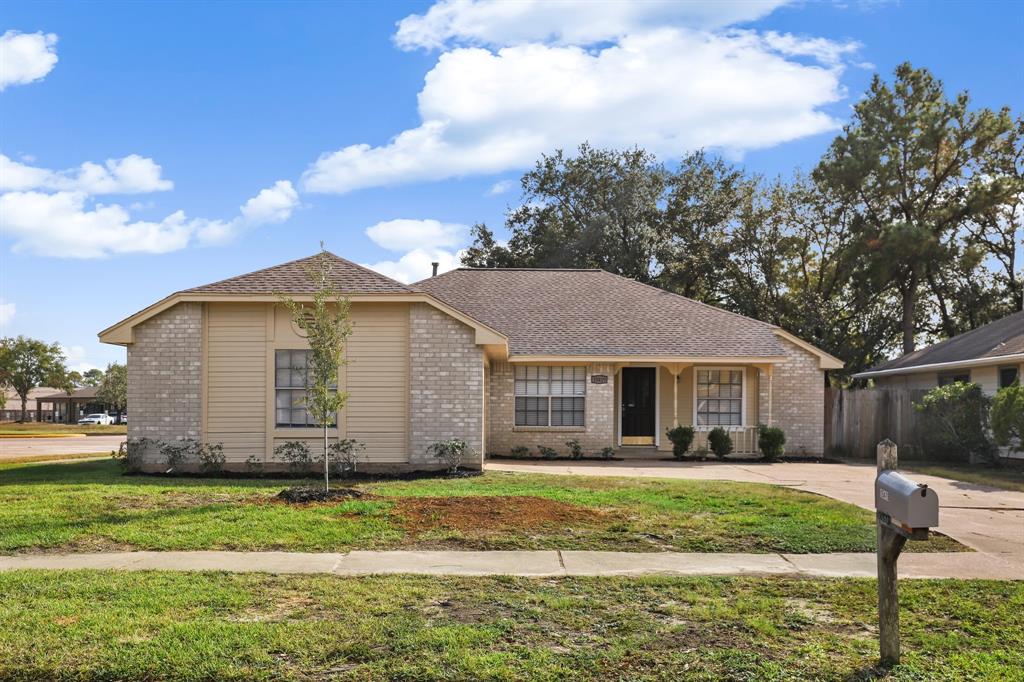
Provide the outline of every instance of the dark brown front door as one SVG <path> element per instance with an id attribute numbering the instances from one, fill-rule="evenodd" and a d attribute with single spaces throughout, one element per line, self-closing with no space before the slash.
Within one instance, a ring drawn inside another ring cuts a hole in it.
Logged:
<path id="1" fill-rule="evenodd" d="M 622 421 L 622 441 L 624 445 L 654 444 L 655 428 L 655 410 L 656 368 L 643 367 L 637 368 L 626 367 L 622 371 L 621 407 Z"/>

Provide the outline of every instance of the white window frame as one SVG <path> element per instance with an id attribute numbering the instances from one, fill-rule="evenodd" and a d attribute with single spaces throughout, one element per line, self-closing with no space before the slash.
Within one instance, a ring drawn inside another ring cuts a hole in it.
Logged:
<path id="1" fill-rule="evenodd" d="M 747 417 L 747 403 L 748 399 L 747 386 L 747 368 L 742 366 L 694 366 L 692 374 L 692 423 L 696 431 L 710 431 L 719 426 L 728 431 L 741 431 L 748 428 Z M 741 421 L 740 425 L 698 425 L 698 375 L 699 371 L 741 371 L 741 410 L 740 415 Z"/>
<path id="2" fill-rule="evenodd" d="M 586 366 L 580 365 L 538 365 L 516 364 L 512 366 L 513 395 L 512 408 L 513 413 L 512 418 L 513 429 L 528 430 L 563 430 L 576 431 L 585 430 L 587 425 L 586 409 L 587 405 L 587 384 L 589 380 L 589 373 Z M 583 391 L 582 395 L 570 394 L 563 394 L 555 395 L 550 392 L 550 372 L 547 380 L 549 384 L 549 392 L 545 394 L 520 394 L 516 392 L 516 385 L 517 381 L 516 374 L 519 368 L 527 369 L 531 367 L 545 367 L 551 369 L 557 368 L 561 369 L 570 368 L 574 370 L 579 367 L 583 369 Z M 583 423 L 579 425 L 552 425 L 552 402 L 553 398 L 574 398 L 583 400 Z M 517 403 L 518 398 L 542 398 L 547 400 L 547 425 L 522 425 L 516 423 Z"/>

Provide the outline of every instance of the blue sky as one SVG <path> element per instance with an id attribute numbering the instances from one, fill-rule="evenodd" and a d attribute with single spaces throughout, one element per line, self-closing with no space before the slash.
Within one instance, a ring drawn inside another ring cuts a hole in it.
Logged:
<path id="1" fill-rule="evenodd" d="M 763 174 L 786 174 L 813 166 L 876 71 L 887 76 L 904 59 L 931 69 L 952 90 L 968 89 L 976 105 L 1024 110 L 1024 10 L 1021 3 L 830 2 L 638 3 L 501 3 L 467 1 L 435 3 L 5 3 L 0 13 L 0 330 L 62 343 L 78 369 L 124 359 L 123 349 L 98 344 L 96 332 L 171 292 L 313 253 L 322 239 L 334 252 L 406 280 L 427 276 L 430 259 L 450 266 L 467 240 L 465 227 L 481 220 L 500 228 L 505 211 L 518 201 L 516 179 L 538 153 L 583 142 L 614 146 L 643 145 L 668 161 L 702 145 Z"/>

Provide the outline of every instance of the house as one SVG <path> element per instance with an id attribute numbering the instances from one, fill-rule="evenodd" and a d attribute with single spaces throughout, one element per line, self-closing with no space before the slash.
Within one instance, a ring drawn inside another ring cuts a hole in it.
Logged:
<path id="1" fill-rule="evenodd" d="M 41 410 L 33 409 L 34 406 L 38 407 L 35 401 L 40 397 L 59 392 L 59 389 L 51 387 L 36 387 L 29 391 L 26 402 L 26 421 L 53 421 L 53 409 Z M 21 419 L 21 398 L 15 389 L 11 388 L 0 389 L 4 391 L 4 400 L 3 405 L 0 409 L 0 422 L 17 421 Z"/>
<path id="2" fill-rule="evenodd" d="M 96 413 L 111 413 L 115 416 L 119 416 L 113 409 L 99 398 L 99 387 L 86 386 L 74 389 L 70 393 L 56 389 L 50 389 L 34 398 L 35 402 L 35 413 L 37 421 L 43 421 L 43 414 L 49 414 L 51 422 L 73 424 L 86 415 Z M 48 409 L 43 408 L 48 405 Z"/>
<path id="3" fill-rule="evenodd" d="M 1001 319 L 933 345 L 917 350 L 852 376 L 858 379 L 872 379 L 877 387 L 904 387 L 914 389 L 929 389 L 958 381 L 977 383 L 988 396 L 1017 381 L 1024 369 L 1024 311 L 1020 311 Z"/>
<path id="4" fill-rule="evenodd" d="M 464 438 L 476 454 L 470 465 L 480 467 L 485 453 L 507 453 L 512 447 L 547 445 L 566 453 L 566 440 L 577 439 L 590 454 L 611 446 L 630 456 L 659 456 L 671 448 L 664 431 L 675 424 L 695 424 L 699 434 L 695 447 L 704 446 L 708 430 L 720 424 L 732 432 L 737 451 L 755 451 L 757 423 L 770 423 L 786 430 L 789 452 L 822 453 L 824 373 L 842 362 L 775 326 L 737 315 L 599 270 L 515 269 L 458 269 L 409 286 L 331 254 L 333 282 L 350 301 L 353 327 L 339 384 L 350 396 L 331 433 L 364 442 L 363 469 L 423 469 L 439 465 L 426 453 L 430 444 L 446 438 Z M 282 292 L 301 302 L 314 292 L 304 270 L 311 259 L 302 259 L 173 294 L 100 333 L 100 341 L 127 346 L 128 368 L 129 436 L 166 440 L 186 437 L 223 445 L 228 464 L 239 468 L 250 458 L 273 465 L 275 446 L 303 438 L 315 453 L 321 433 L 302 404 L 307 343 L 277 296 Z M 159 466 L 153 454 L 146 466 Z"/>

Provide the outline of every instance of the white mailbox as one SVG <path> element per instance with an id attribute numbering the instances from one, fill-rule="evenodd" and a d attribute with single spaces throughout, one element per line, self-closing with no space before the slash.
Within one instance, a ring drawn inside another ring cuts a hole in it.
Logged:
<path id="1" fill-rule="evenodd" d="M 875 503 L 877 511 L 887 515 L 893 524 L 909 529 L 924 529 L 933 528 L 938 525 L 939 502 L 936 492 L 924 484 L 920 484 L 892 470 L 884 470 L 877 476 L 875 486 Z"/>

